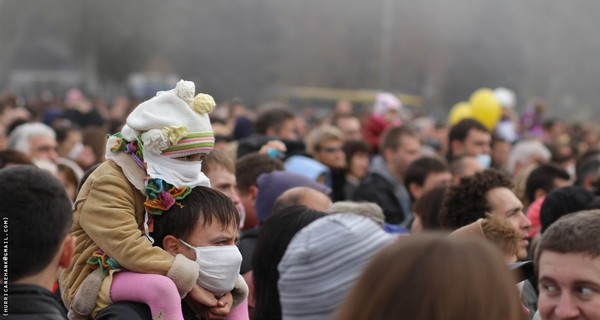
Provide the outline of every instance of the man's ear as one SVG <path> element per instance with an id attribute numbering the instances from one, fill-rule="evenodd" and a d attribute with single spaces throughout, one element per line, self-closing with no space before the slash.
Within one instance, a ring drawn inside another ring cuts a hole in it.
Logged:
<path id="1" fill-rule="evenodd" d="M 583 180 L 581 184 L 583 187 L 589 190 L 593 187 L 594 177 L 592 176 L 586 176 Z"/>
<path id="2" fill-rule="evenodd" d="M 385 162 L 386 162 L 391 158 L 393 154 L 393 150 L 389 148 L 385 149 L 384 148 L 382 155 Z"/>
<path id="3" fill-rule="evenodd" d="M 257 197 L 258 189 L 256 185 L 252 185 L 251 187 L 250 185 L 249 191 L 248 189 L 251 198 L 253 202 L 255 201 Z"/>
<path id="4" fill-rule="evenodd" d="M 462 154 L 463 150 L 463 145 L 461 141 L 459 140 L 454 140 L 450 142 L 450 147 L 452 151 L 453 155 L 460 154 Z"/>
<path id="5" fill-rule="evenodd" d="M 408 186 L 409 193 L 411 194 L 414 199 L 416 199 L 420 198 L 422 191 L 422 187 L 420 186 L 416 183 L 410 183 Z"/>
<path id="6" fill-rule="evenodd" d="M 179 240 L 175 237 L 171 235 L 168 235 L 163 238 L 163 249 L 172 255 L 175 256 L 180 253 L 179 247 L 181 244 Z"/>
<path id="7" fill-rule="evenodd" d="M 71 264 L 74 251 L 75 243 L 75 237 L 70 234 L 68 234 L 64 240 L 61 246 L 60 250 L 59 267 L 66 268 L 68 268 Z"/>
<path id="8" fill-rule="evenodd" d="M 546 195 L 546 193 L 543 189 L 539 188 L 540 189 L 536 189 L 534 193 L 534 200 L 538 199 Z"/>

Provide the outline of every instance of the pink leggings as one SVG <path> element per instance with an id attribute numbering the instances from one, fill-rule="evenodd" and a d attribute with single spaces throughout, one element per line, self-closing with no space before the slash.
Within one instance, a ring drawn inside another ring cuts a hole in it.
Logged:
<path id="1" fill-rule="evenodd" d="M 126 271 L 122 272 L 118 272 L 114 274 L 110 293 L 110 297 L 113 302 L 126 301 L 139 302 L 147 304 L 150 308 L 153 319 L 176 320 L 183 320 L 181 304 L 181 299 L 176 286 L 172 280 L 165 276 L 154 274 L 145 274 Z"/>

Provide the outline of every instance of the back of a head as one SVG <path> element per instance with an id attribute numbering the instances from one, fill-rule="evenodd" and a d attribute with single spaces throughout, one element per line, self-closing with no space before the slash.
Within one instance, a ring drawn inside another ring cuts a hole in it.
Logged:
<path id="1" fill-rule="evenodd" d="M 8 235 L 10 249 L 8 258 L 10 262 L 8 267 L 10 283 L 22 278 L 34 275 L 47 267 L 57 253 L 71 226 L 72 218 L 72 210 L 71 203 L 60 181 L 49 173 L 33 166 L 18 166 L 0 170 L 0 193 L 3 199 L 2 213 L 4 224 L 4 230 L 8 229 Z"/>
<path id="2" fill-rule="evenodd" d="M 453 230 L 474 222 L 480 218 L 485 218 L 486 214 L 490 209 L 486 196 L 487 192 L 496 188 L 505 188 L 512 189 L 512 183 L 509 177 L 502 172 L 494 169 L 487 169 L 472 176 L 464 177 L 461 179 L 459 184 L 449 188 L 445 196 L 440 216 L 441 225 L 446 229 Z"/>
<path id="3" fill-rule="evenodd" d="M 440 212 L 448 187 L 449 186 L 438 186 L 424 193 L 422 197 L 415 203 L 414 214 L 419 216 L 422 228 L 425 230 L 438 230 L 442 228 L 440 222 Z"/>
<path id="4" fill-rule="evenodd" d="M 278 159 L 274 159 L 265 154 L 253 153 L 241 157 L 237 160 L 235 165 L 236 173 L 236 181 L 240 193 L 247 193 L 250 187 L 256 185 L 256 180 L 261 174 L 284 170 L 283 163 Z"/>
<path id="5" fill-rule="evenodd" d="M 484 170 L 476 156 L 468 155 L 462 155 L 457 157 L 453 157 L 449 163 L 449 169 L 452 175 L 456 177 L 462 177 L 467 176 L 473 174 L 478 171 Z"/>
<path id="6" fill-rule="evenodd" d="M 278 283 L 283 319 L 326 319 L 330 318 L 370 258 L 386 245 L 395 239 L 386 233 L 372 221 L 364 217 L 346 214 L 336 214 L 318 219 L 297 233 L 290 243 L 278 267 L 280 278 Z"/>
<path id="7" fill-rule="evenodd" d="M 252 260 L 253 279 L 255 290 L 255 310 L 254 315 L 256 319 L 272 319 L 281 317 L 281 306 L 279 300 L 279 293 L 277 289 L 277 284 L 279 277 L 277 266 L 284 254 L 288 245 L 297 232 L 314 221 L 327 215 L 322 212 L 309 209 L 303 206 L 291 206 L 279 210 L 275 210 L 273 215 L 264 224 L 259 234 Z"/>
<path id="8" fill-rule="evenodd" d="M 467 238 L 449 238 L 444 235 L 430 235 L 413 236 L 400 239 L 380 252 L 369 264 L 345 301 L 335 319 L 374 320 L 390 319 L 399 317 L 414 320 L 471 320 L 488 319 L 493 320 L 524 319 L 515 282 L 497 250 L 487 243 Z M 394 270 L 394 272 L 382 272 L 385 270 Z"/>
<path id="9" fill-rule="evenodd" d="M 283 193 L 278 197 L 273 205 L 272 212 L 281 211 L 287 207 L 296 206 L 300 205 L 315 210 L 328 210 L 331 206 L 331 201 L 329 197 L 321 191 L 308 187 L 295 187 L 290 189 L 289 189 Z"/>
<path id="10" fill-rule="evenodd" d="M 559 219 L 544 232 L 535 253 L 535 265 L 538 269 L 541 254 L 545 251 L 551 251 L 562 254 L 573 253 L 580 253 L 595 258 L 600 256 L 600 220 L 600 210 L 596 210 L 582 211 L 567 215 Z"/>
<path id="11" fill-rule="evenodd" d="M 309 187 L 325 194 L 329 194 L 331 190 L 325 186 L 300 175 L 284 171 L 275 171 L 270 173 L 266 173 L 259 176 L 256 182 L 258 189 L 258 191 L 255 202 L 255 209 L 256 215 L 261 223 L 263 222 L 271 215 L 273 207 L 278 197 L 286 191 L 295 187 Z"/>
<path id="12" fill-rule="evenodd" d="M 567 171 L 553 164 L 542 164 L 531 172 L 528 177 L 526 183 L 526 196 L 529 203 L 533 203 L 536 199 L 535 196 L 537 190 L 541 189 L 547 194 L 551 192 L 554 188 L 556 179 L 565 180 L 569 180 L 570 176 Z"/>
<path id="13" fill-rule="evenodd" d="M 369 202 L 360 202 L 344 201 L 335 202 L 326 212 L 332 214 L 354 214 L 366 217 L 370 219 L 378 225 L 383 227 L 385 221 L 385 217 L 383 211 L 381 207 L 375 203 Z"/>
<path id="14" fill-rule="evenodd" d="M 519 164 L 525 164 L 533 158 L 544 161 L 550 161 L 551 157 L 550 150 L 541 142 L 537 140 L 524 140 L 516 143 L 513 147 L 509 156 L 507 165 L 507 169 L 510 174 L 514 174 L 516 169 Z"/>
<path id="15" fill-rule="evenodd" d="M 600 198 L 594 195 L 594 193 L 580 186 L 570 186 L 558 189 L 551 192 L 546 196 L 540 210 L 541 233 L 543 233 L 554 223 L 561 217 L 578 211 L 594 209 L 600 209 Z"/>

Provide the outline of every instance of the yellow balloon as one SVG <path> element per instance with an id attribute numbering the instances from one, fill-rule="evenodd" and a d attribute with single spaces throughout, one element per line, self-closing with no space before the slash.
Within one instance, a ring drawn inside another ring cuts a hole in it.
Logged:
<path id="1" fill-rule="evenodd" d="M 493 131 L 501 116 L 501 106 L 494 93 L 491 89 L 483 88 L 475 91 L 471 96 L 469 100 L 472 110 L 473 117 L 482 123 L 488 130 Z"/>
<path id="2" fill-rule="evenodd" d="M 449 114 L 448 123 L 451 125 L 453 125 L 464 119 L 473 117 L 472 116 L 472 109 L 468 102 L 459 102 L 452 107 Z"/>

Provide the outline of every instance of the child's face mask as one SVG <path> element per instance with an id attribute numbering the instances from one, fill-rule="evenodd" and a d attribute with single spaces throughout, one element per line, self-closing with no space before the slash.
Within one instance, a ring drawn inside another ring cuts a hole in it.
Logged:
<path id="1" fill-rule="evenodd" d="M 195 251 L 196 255 L 196 261 L 201 269 L 197 283 L 204 288 L 210 291 L 214 294 L 219 297 L 233 290 L 236 280 L 239 275 L 240 268 L 242 260 L 242 256 L 238 249 L 235 245 L 219 246 L 210 246 L 194 247 L 182 240 L 179 240 L 184 244 Z"/>

